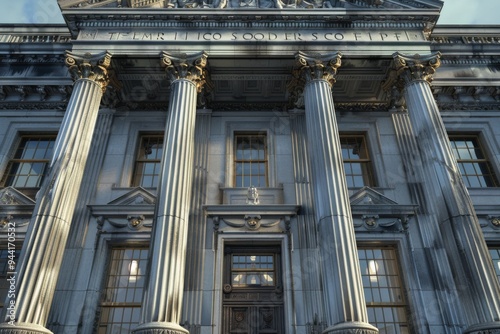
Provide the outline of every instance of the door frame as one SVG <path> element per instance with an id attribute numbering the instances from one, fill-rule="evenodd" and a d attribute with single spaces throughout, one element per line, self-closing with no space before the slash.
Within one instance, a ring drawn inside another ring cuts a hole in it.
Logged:
<path id="1" fill-rule="evenodd" d="M 214 297 L 213 304 L 212 334 L 221 334 L 222 326 L 222 321 L 223 291 L 224 251 L 226 244 L 237 242 L 241 245 L 247 243 L 249 244 L 261 242 L 267 244 L 272 244 L 280 247 L 281 251 L 281 264 L 283 291 L 283 304 L 285 334 L 295 334 L 295 306 L 292 289 L 292 276 L 290 252 L 289 247 L 290 240 L 286 234 L 264 233 L 248 234 L 227 233 L 218 235 L 215 263 Z"/>

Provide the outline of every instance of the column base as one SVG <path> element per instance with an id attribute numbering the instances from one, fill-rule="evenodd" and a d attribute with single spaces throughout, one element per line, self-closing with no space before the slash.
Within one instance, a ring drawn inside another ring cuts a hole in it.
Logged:
<path id="1" fill-rule="evenodd" d="M 19 323 L 15 322 L 14 324 L 4 323 L 0 323 L 0 334 L 52 334 L 54 333 L 42 326 L 37 324 L 27 323 Z"/>
<path id="2" fill-rule="evenodd" d="M 189 334 L 189 331 L 177 324 L 168 322 L 151 322 L 145 323 L 140 325 L 131 332 L 134 334 Z"/>
<path id="3" fill-rule="evenodd" d="M 488 323 L 478 324 L 471 326 L 464 331 L 464 334 L 500 334 L 500 322 L 492 322 Z"/>
<path id="4" fill-rule="evenodd" d="M 334 325 L 329 327 L 322 332 L 322 334 L 378 334 L 379 332 L 377 328 L 373 326 L 368 323 L 353 321 L 355 322 L 345 322 Z"/>

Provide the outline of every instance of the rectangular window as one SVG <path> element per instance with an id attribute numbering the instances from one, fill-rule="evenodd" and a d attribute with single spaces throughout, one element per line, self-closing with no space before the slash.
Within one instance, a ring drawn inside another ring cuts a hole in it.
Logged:
<path id="1" fill-rule="evenodd" d="M 231 271 L 232 287 L 247 287 L 270 286 L 275 286 L 275 263 L 274 254 L 232 254 L 231 261 Z"/>
<path id="2" fill-rule="evenodd" d="M 10 281 L 7 281 L 8 277 L 8 272 L 15 272 L 15 264 L 18 261 L 20 253 L 20 244 L 19 249 L 13 250 L 4 249 L 0 249 L 0 313 L 6 299 L 10 285 Z M 11 262 L 8 261 L 14 261 L 14 264 Z"/>
<path id="3" fill-rule="evenodd" d="M 490 247 L 489 250 L 493 263 L 495 271 L 499 281 L 500 281 L 500 247 Z"/>
<path id="4" fill-rule="evenodd" d="M 498 187 L 499 184 L 492 167 L 482 147 L 479 139 L 477 135 L 450 135 L 449 137 L 452 150 L 456 159 L 466 186 L 471 188 L 494 187 Z"/>
<path id="5" fill-rule="evenodd" d="M 359 257 L 364 290 L 367 306 L 368 315 L 370 323 L 378 328 L 380 334 L 389 333 L 405 334 L 410 332 L 407 319 L 407 308 L 404 289 L 401 278 L 401 274 L 398 262 L 396 249 L 389 247 L 358 247 L 358 253 Z"/>
<path id="6" fill-rule="evenodd" d="M 20 143 L 14 155 L 13 159 L 10 160 L 6 170 L 8 171 L 4 176 L 2 184 L 5 186 L 11 186 L 17 188 L 39 188 L 47 172 L 51 157 L 52 158 L 56 137 L 55 135 L 40 135 L 38 136 L 22 136 Z"/>
<path id="7" fill-rule="evenodd" d="M 135 166 L 132 186 L 139 186 L 147 188 L 152 188 L 156 187 L 159 181 L 161 163 L 161 159 L 163 152 L 163 135 L 141 135 Z"/>
<path id="8" fill-rule="evenodd" d="M 347 184 L 348 188 L 355 187 L 374 186 L 373 176 L 370 158 L 369 156 L 365 138 L 363 135 L 340 135 L 340 140 Z"/>
<path id="9" fill-rule="evenodd" d="M 145 280 L 148 252 L 147 248 L 139 247 L 134 248 L 115 248 L 111 250 L 111 255 L 108 274 L 106 279 L 101 306 L 101 313 L 98 330 L 98 334 L 130 333 L 131 330 L 137 326 L 140 320 L 141 305 Z"/>
<path id="10" fill-rule="evenodd" d="M 252 186 L 257 187 L 268 187 L 268 170 L 267 147 L 267 139 L 265 134 L 258 134 L 240 133 L 235 135 L 234 169 L 235 187 L 248 187 Z"/>

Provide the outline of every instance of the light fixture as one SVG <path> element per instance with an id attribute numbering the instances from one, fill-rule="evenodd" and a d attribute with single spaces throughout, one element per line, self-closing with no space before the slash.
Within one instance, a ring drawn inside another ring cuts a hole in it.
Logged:
<path id="1" fill-rule="evenodd" d="M 137 277 L 140 273 L 140 268 L 139 268 L 137 260 L 132 260 L 129 264 L 129 281 L 130 283 L 134 283 L 137 281 Z"/>
<path id="2" fill-rule="evenodd" d="M 370 277 L 370 281 L 373 282 L 377 282 L 377 275 L 379 267 L 377 262 L 374 260 L 370 260 L 368 263 L 368 274 Z"/>

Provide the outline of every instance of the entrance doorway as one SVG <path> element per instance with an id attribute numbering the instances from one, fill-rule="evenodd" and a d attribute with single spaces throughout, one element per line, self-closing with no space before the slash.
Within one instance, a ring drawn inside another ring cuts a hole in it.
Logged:
<path id="1" fill-rule="evenodd" d="M 279 246 L 264 245 L 260 246 L 246 246 L 227 244 L 224 249 L 223 298 L 222 334 L 280 334 L 285 333 L 284 321 L 281 255 L 281 250 Z"/>

